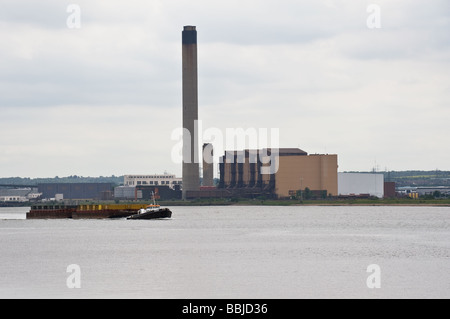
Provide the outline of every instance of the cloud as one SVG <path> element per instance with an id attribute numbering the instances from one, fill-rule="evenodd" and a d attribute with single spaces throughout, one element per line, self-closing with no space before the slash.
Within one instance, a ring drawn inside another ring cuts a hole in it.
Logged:
<path id="1" fill-rule="evenodd" d="M 171 133 L 175 127 L 172 118 L 178 113 L 156 108 L 130 105 L 125 107 L 121 106 L 98 107 L 94 108 L 82 105 L 67 105 L 58 107 L 24 108 L 18 113 L 16 108 L 5 108 L 0 123 L 1 130 L 0 139 L 0 176 L 24 176 L 37 177 L 42 176 L 69 175 L 73 172 L 83 175 L 95 176 L 115 174 L 119 175 L 131 172 L 154 171 L 153 165 L 179 173 L 177 165 L 171 163 L 170 153 L 172 146 Z"/>
<path id="2" fill-rule="evenodd" d="M 180 174 L 180 167 L 170 160 L 171 147 L 176 143 L 170 140 L 171 130 L 181 125 L 181 32 L 183 25 L 197 25 L 199 44 L 199 113 L 205 127 L 280 128 L 282 147 L 299 147 L 309 152 L 332 152 L 341 155 L 340 167 L 347 169 L 371 169 L 375 156 L 381 165 L 397 169 L 448 169 L 449 154 L 433 139 L 450 134 L 445 121 L 449 116 L 450 32 L 450 9 L 448 1 L 376 1 L 381 9 L 381 29 L 367 29 L 367 7 L 372 1 L 329 0 L 311 1 L 182 1 L 75 1 L 81 8 L 81 29 L 69 29 L 66 24 L 68 2 L 5 0 L 0 5 L 0 151 L 1 175 L 47 176 L 60 175 L 100 175 L 170 171 Z M 435 156 L 418 155 L 416 149 L 423 149 Z"/>

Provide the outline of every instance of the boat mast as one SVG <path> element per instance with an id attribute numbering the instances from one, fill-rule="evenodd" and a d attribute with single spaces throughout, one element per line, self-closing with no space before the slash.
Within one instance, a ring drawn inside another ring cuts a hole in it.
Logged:
<path id="1" fill-rule="evenodd" d="M 155 196 L 154 191 L 153 190 L 152 193 L 153 205 L 156 205 Z"/>

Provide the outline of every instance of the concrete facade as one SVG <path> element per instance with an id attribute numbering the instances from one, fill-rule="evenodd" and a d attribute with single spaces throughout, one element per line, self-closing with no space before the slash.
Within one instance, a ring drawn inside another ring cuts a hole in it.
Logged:
<path id="1" fill-rule="evenodd" d="M 203 173 L 202 186 L 205 187 L 210 187 L 214 186 L 214 173 L 213 152 L 213 145 L 209 143 L 205 143 L 203 146 L 202 154 L 203 160 Z"/>
<path id="2" fill-rule="evenodd" d="M 347 196 L 348 195 L 367 195 L 383 198 L 384 194 L 384 174 L 368 173 L 338 173 L 338 185 L 339 195 Z"/>
<path id="3" fill-rule="evenodd" d="M 114 188 L 114 198 L 117 199 L 127 199 L 134 200 L 136 197 L 136 187 L 132 186 L 119 186 Z"/>
<path id="4" fill-rule="evenodd" d="M 182 35 L 182 89 L 183 111 L 183 160 L 182 169 L 183 191 L 183 200 L 187 191 L 194 191 L 199 189 L 199 155 L 198 142 L 196 138 L 197 133 L 198 109 L 198 85 L 197 62 L 197 32 L 195 26 L 185 26 Z"/>
<path id="5" fill-rule="evenodd" d="M 337 155 L 319 155 L 297 156 L 279 156 L 279 168 L 275 178 L 275 193 L 280 197 L 287 197 L 297 190 L 305 190 L 306 187 L 312 190 L 323 190 L 335 197 L 338 192 L 337 171 L 338 167 L 337 160 Z"/>

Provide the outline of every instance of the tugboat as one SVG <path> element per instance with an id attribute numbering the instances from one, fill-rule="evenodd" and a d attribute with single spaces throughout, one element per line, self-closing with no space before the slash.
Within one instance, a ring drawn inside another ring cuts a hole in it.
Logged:
<path id="1" fill-rule="evenodd" d="M 129 220 L 148 219 L 152 219 L 171 218 L 172 214 L 172 212 L 167 208 L 161 208 L 160 205 L 156 204 L 155 199 L 154 193 L 152 191 L 153 200 L 153 204 L 149 205 L 145 208 L 138 211 L 137 214 L 132 215 L 126 218 Z"/>

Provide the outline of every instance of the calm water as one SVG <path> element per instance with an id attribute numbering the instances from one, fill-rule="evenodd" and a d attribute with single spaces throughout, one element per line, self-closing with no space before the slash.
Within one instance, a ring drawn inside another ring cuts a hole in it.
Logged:
<path id="1" fill-rule="evenodd" d="M 169 220 L 24 220 L 27 208 L 0 209 L 0 298 L 332 298 L 450 298 L 450 208 L 440 207 L 186 207 L 173 207 L 173 218 Z M 376 263 L 381 269 L 381 289 L 368 289 L 366 282 L 368 277 L 367 266 Z M 69 274 L 66 267 L 72 264 L 80 265 L 81 272 L 81 289 L 69 289 L 66 284 Z"/>

